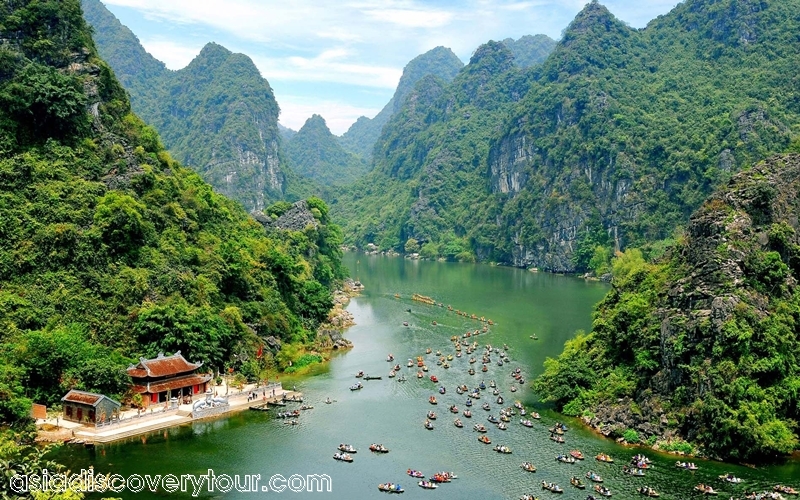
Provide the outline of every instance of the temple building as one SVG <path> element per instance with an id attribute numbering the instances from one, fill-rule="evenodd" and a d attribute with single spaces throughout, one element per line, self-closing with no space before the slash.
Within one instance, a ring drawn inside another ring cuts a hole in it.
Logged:
<path id="1" fill-rule="evenodd" d="M 134 392 L 142 395 L 144 406 L 167 402 L 173 397 L 179 400 L 191 399 L 191 395 L 204 394 L 213 375 L 197 373 L 202 364 L 188 362 L 179 351 L 170 356 L 164 356 L 162 352 L 155 359 L 147 359 L 141 358 L 137 365 L 132 365 L 126 370 L 132 380 Z"/>
<path id="2" fill-rule="evenodd" d="M 118 416 L 121 405 L 120 403 L 109 398 L 104 395 L 72 389 L 61 399 L 63 408 L 62 417 L 64 420 L 83 423 L 104 423 L 109 421 Z"/>

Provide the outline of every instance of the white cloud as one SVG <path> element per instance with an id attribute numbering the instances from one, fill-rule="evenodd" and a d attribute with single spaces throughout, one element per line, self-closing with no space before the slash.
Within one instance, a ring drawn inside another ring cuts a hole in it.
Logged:
<path id="1" fill-rule="evenodd" d="M 433 10 L 411 9 L 368 9 L 363 12 L 371 19 L 385 22 L 405 27 L 420 28 L 436 28 L 447 24 L 453 19 L 454 15 L 452 12 Z"/>
<path id="2" fill-rule="evenodd" d="M 321 115 L 326 121 L 328 128 L 336 135 L 341 135 L 361 116 L 374 117 L 381 109 L 376 109 L 356 106 L 340 101 L 310 99 L 306 96 L 289 96 L 276 96 L 279 100 L 281 109 L 280 120 L 281 124 L 291 129 L 298 130 L 304 125 L 305 121 L 314 114 Z"/>
<path id="3" fill-rule="evenodd" d="M 351 63 L 343 60 L 343 54 L 336 51 L 325 51 L 319 55 L 311 58 L 296 56 L 281 58 L 253 57 L 254 62 L 261 72 L 263 76 L 271 82 L 278 81 L 304 81 L 342 83 L 360 87 L 372 87 L 388 89 L 392 89 L 396 87 L 402 73 L 402 68 Z"/>

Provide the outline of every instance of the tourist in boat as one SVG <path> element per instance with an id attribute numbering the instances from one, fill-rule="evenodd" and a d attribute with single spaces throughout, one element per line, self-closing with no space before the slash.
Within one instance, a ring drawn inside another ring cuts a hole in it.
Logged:
<path id="1" fill-rule="evenodd" d="M 602 483 L 603 481 L 602 477 L 592 471 L 588 471 L 586 474 L 586 478 L 594 482 L 598 483 Z"/>
<path id="2" fill-rule="evenodd" d="M 439 404 L 438 403 L 436 399 L 435 396 L 430 396 L 429 399 L 429 403 L 433 405 Z"/>
<path id="3" fill-rule="evenodd" d="M 434 426 L 432 422 L 429 421 L 431 420 L 425 420 L 424 425 L 425 428 L 429 430 L 433 430 L 434 428 Z"/>
<path id="4" fill-rule="evenodd" d="M 333 401 L 329 398 L 331 397 L 327 397 L 325 401 L 326 404 L 331 404 L 332 402 Z"/>
<path id="5" fill-rule="evenodd" d="M 471 411 L 467 409 L 465 409 L 463 413 L 463 415 L 467 418 L 471 418 L 472 416 Z"/>
<path id="6" fill-rule="evenodd" d="M 410 469 L 408 469 L 407 472 L 408 475 L 412 477 L 419 478 L 423 478 L 425 477 L 423 473 L 422 472 Z"/>
<path id="7" fill-rule="evenodd" d="M 609 489 L 602 485 L 598 484 L 594 486 L 594 490 L 598 493 L 604 496 L 610 497 L 611 493 Z"/>
<path id="8" fill-rule="evenodd" d="M 491 410 L 490 409 L 490 407 L 489 403 L 484 403 L 482 406 L 483 409 L 487 411 Z"/>
<path id="9" fill-rule="evenodd" d="M 446 394 L 446 388 L 444 386 L 440 386 L 439 389 L 439 393 L 443 395 Z"/>
<path id="10" fill-rule="evenodd" d="M 343 452 L 352 453 L 356 453 L 357 451 L 353 446 L 348 444 L 340 443 L 338 449 Z"/>
<path id="11" fill-rule="evenodd" d="M 531 462 L 527 462 L 527 461 L 522 463 L 520 467 L 524 470 L 530 472 L 536 472 L 536 468 Z"/>
<path id="12" fill-rule="evenodd" d="M 460 419 L 456 418 L 454 421 L 454 424 L 455 426 L 460 428 L 463 427 L 463 423 Z"/>
<path id="13" fill-rule="evenodd" d="M 437 417 L 436 413 L 432 411 L 428 411 L 427 416 L 427 418 L 431 420 L 435 420 Z"/>
<path id="14" fill-rule="evenodd" d="M 356 378 L 362 378 L 364 375 L 364 371 L 362 370 L 355 375 Z"/>
<path id="15" fill-rule="evenodd" d="M 579 489 L 585 489 L 585 486 L 580 479 L 575 476 L 572 476 L 570 480 L 570 484 L 575 487 Z"/>
<path id="16" fill-rule="evenodd" d="M 421 481 L 417 484 L 421 487 L 427 489 L 435 489 L 439 486 L 429 481 Z"/>

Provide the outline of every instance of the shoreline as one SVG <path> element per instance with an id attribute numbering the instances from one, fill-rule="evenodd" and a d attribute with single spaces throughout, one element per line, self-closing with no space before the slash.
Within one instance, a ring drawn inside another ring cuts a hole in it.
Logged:
<path id="1" fill-rule="evenodd" d="M 61 416 L 36 421 L 37 435 L 35 439 L 37 443 L 59 443 L 92 446 L 97 443 L 109 443 L 165 429 L 201 421 L 227 417 L 235 413 L 252 409 L 267 411 L 275 408 L 277 403 L 303 403 L 303 392 L 286 390 L 278 383 L 266 387 L 275 390 L 275 395 L 270 397 L 265 396 L 267 388 L 256 384 L 249 384 L 240 389 L 233 389 L 229 396 L 228 405 L 212 413 L 195 416 L 191 403 L 167 410 L 161 409 L 154 413 L 140 413 L 133 408 L 123 413 L 122 422 L 99 427 L 89 426 L 73 422 L 61 420 Z M 315 363 L 304 367 L 292 373 L 278 372 L 278 374 L 291 377 L 303 375 L 318 365 L 329 362 L 330 351 L 352 349 L 353 343 L 343 337 L 343 331 L 355 324 L 353 315 L 345 309 L 351 298 L 358 296 L 365 287 L 360 282 L 347 278 L 344 282 L 342 288 L 333 292 L 334 305 L 329 314 L 328 320 L 317 329 L 317 338 L 312 347 L 327 354 L 320 363 Z M 263 394 L 262 398 L 250 399 L 245 396 L 252 392 L 258 394 L 260 390 Z M 223 384 L 215 387 L 221 391 L 224 387 L 227 393 L 229 388 Z"/>

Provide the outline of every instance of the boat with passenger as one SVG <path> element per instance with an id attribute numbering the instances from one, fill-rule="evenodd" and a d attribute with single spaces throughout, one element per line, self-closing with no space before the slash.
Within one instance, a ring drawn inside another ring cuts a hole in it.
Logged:
<path id="1" fill-rule="evenodd" d="M 438 485 L 432 482 L 423 480 L 418 483 L 419 486 L 425 489 L 434 489 L 438 488 Z"/>
<path id="2" fill-rule="evenodd" d="M 605 486 L 600 484 L 596 484 L 594 487 L 594 490 L 601 495 L 608 497 L 612 496 L 612 494 L 609 489 Z"/>
<path id="3" fill-rule="evenodd" d="M 708 485 L 701 483 L 694 487 L 694 490 L 702 493 L 708 495 L 716 495 L 719 493 L 710 485 Z"/>
<path id="4" fill-rule="evenodd" d="M 737 477 L 731 473 L 726 473 L 728 474 L 719 475 L 718 478 L 732 484 L 739 484 L 743 482 L 743 479 Z"/>
<path id="5" fill-rule="evenodd" d="M 520 466 L 524 471 L 531 472 L 536 472 L 536 468 L 531 462 L 525 461 L 527 462 L 523 462 Z"/>
<path id="6" fill-rule="evenodd" d="M 604 453 L 600 453 L 595 457 L 597 461 L 608 463 L 613 463 L 614 461 L 610 456 Z"/>
<path id="7" fill-rule="evenodd" d="M 570 456 L 564 455 L 557 455 L 556 460 L 559 462 L 569 464 L 574 464 L 576 461 L 576 459 Z"/>
<path id="8" fill-rule="evenodd" d="M 353 459 L 350 455 L 346 453 L 340 453 L 338 452 L 333 455 L 333 459 L 340 461 L 349 462 L 349 463 L 353 462 Z"/>
<path id="9" fill-rule="evenodd" d="M 376 444 L 374 443 L 369 446 L 370 451 L 378 453 L 388 453 L 390 450 L 383 445 L 381 444 Z"/>
<path id="10" fill-rule="evenodd" d="M 576 476 L 572 476 L 570 480 L 570 483 L 572 486 L 582 490 L 586 487 L 584 483 L 577 477 Z"/>
<path id="11" fill-rule="evenodd" d="M 420 471 L 415 470 L 411 469 L 408 469 L 407 472 L 408 475 L 415 478 L 423 478 L 426 476 Z"/>
<path id="12" fill-rule="evenodd" d="M 428 411 L 427 414 L 427 418 L 430 420 L 434 420 L 437 418 L 437 414 L 433 411 Z"/>
<path id="13" fill-rule="evenodd" d="M 378 485 L 379 491 L 391 493 L 402 493 L 405 491 L 399 484 L 389 483 L 382 483 Z"/>
<path id="14" fill-rule="evenodd" d="M 480 435 L 477 440 L 485 444 L 491 444 L 491 440 L 484 434 L 485 435 Z"/>
<path id="15" fill-rule="evenodd" d="M 570 450 L 570 455 L 574 458 L 578 460 L 584 460 L 585 457 L 584 456 L 580 450 L 572 450 L 571 452 Z"/>
<path id="16" fill-rule="evenodd" d="M 542 484 L 542 488 L 549 491 L 553 493 L 563 493 L 564 491 L 560 486 L 554 483 L 548 482 L 547 482 L 543 480 L 541 484 Z"/>
<path id="17" fill-rule="evenodd" d="M 479 432 L 483 433 L 487 432 L 487 430 L 485 426 L 482 424 L 478 423 L 473 426 L 473 430 Z"/>
<path id="18" fill-rule="evenodd" d="M 631 467 L 627 465 L 625 465 L 622 470 L 624 474 L 630 475 L 636 477 L 642 477 L 645 475 L 645 471 L 642 469 L 635 467 Z"/>
<path id="19" fill-rule="evenodd" d="M 789 495 L 796 495 L 800 494 L 797 490 L 789 486 L 778 484 L 780 485 L 775 485 L 773 488 L 773 492 Z"/>
<path id="20" fill-rule="evenodd" d="M 438 403 L 435 396 L 430 396 L 429 399 L 429 403 L 433 405 L 437 405 Z"/>
<path id="21" fill-rule="evenodd" d="M 350 390 L 353 391 L 355 391 L 363 389 L 363 384 L 362 384 L 359 382 L 355 384 L 351 386 L 350 385 Z"/>
<path id="22" fill-rule="evenodd" d="M 463 427 L 463 423 L 460 419 L 456 418 L 454 421 L 454 425 L 459 428 L 461 428 Z"/>
<path id="23" fill-rule="evenodd" d="M 521 425 L 531 428 L 533 427 L 533 424 L 531 420 L 525 419 L 521 419 L 520 422 Z"/>
<path id="24" fill-rule="evenodd" d="M 675 466 L 678 468 L 680 468 L 688 470 L 698 470 L 698 469 L 697 465 L 691 462 L 686 462 L 676 461 Z"/>
<path id="25" fill-rule="evenodd" d="M 637 489 L 637 491 L 641 494 L 650 497 L 660 497 L 660 495 L 656 490 L 651 487 L 647 486 L 643 486 Z"/>
<path id="26" fill-rule="evenodd" d="M 464 417 L 469 418 L 473 417 L 472 416 L 472 414 L 470 410 L 469 409 L 465 409 L 463 412 Z"/>
<path id="27" fill-rule="evenodd" d="M 565 443 L 565 440 L 563 436 L 561 436 L 554 434 L 550 434 L 550 440 L 551 440 L 558 443 L 563 444 Z"/>
<path id="28" fill-rule="evenodd" d="M 588 471 L 585 476 L 588 479 L 593 482 L 597 483 L 601 483 L 603 482 L 603 478 L 599 475 L 595 473 L 592 471 Z"/>
<path id="29" fill-rule="evenodd" d="M 425 428 L 429 430 L 433 430 L 434 428 L 434 427 L 433 423 L 429 420 L 425 420 L 424 425 Z"/>
<path id="30" fill-rule="evenodd" d="M 351 445 L 343 443 L 339 445 L 338 449 L 343 452 L 350 453 L 357 453 L 357 452 L 356 448 Z"/>
<path id="31" fill-rule="evenodd" d="M 512 451 L 508 446 L 504 445 L 497 445 L 492 449 L 495 451 L 499 453 L 506 454 L 510 454 L 513 452 Z"/>
<path id="32" fill-rule="evenodd" d="M 482 409 L 486 411 L 490 411 L 490 406 L 488 402 L 482 405 Z"/>

